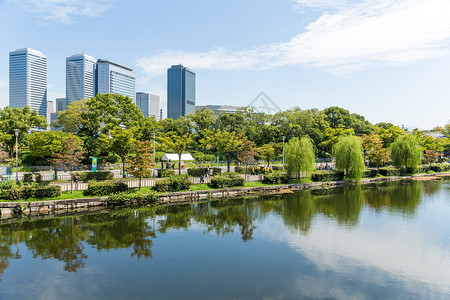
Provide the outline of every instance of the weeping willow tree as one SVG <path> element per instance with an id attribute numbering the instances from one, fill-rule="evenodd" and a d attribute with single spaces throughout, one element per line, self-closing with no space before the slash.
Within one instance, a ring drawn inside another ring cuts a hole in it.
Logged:
<path id="1" fill-rule="evenodd" d="M 399 167 L 403 166 L 406 168 L 411 168 L 416 166 L 421 163 L 422 150 L 423 151 L 418 139 L 415 135 L 409 134 L 407 135 L 403 135 L 397 138 L 391 145 L 391 156 L 393 164 L 394 165 Z"/>
<path id="2" fill-rule="evenodd" d="M 365 167 L 364 160 L 364 154 L 362 144 L 360 139 L 356 136 L 347 136 L 339 139 L 333 148 L 333 154 L 335 158 L 336 164 L 336 169 L 344 171 L 347 178 L 358 180 L 362 178 L 364 171 Z"/>
<path id="3" fill-rule="evenodd" d="M 309 137 L 304 137 L 300 139 L 295 137 L 290 140 L 285 149 L 285 156 L 286 168 L 288 175 L 292 178 L 300 178 L 302 172 L 306 172 L 306 177 L 310 177 L 311 173 L 315 168 L 315 155 L 313 143 Z"/>

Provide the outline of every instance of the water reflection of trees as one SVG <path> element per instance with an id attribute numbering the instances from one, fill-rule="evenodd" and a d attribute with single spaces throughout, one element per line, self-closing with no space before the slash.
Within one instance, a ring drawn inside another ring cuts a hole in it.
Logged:
<path id="1" fill-rule="evenodd" d="M 322 215 L 346 227 L 356 226 L 364 204 L 378 212 L 385 211 L 406 216 L 414 216 L 421 202 L 423 193 L 433 193 L 439 191 L 439 183 L 431 183 L 413 182 L 411 183 L 382 184 L 315 191 L 306 191 L 278 196 L 263 196 L 253 199 L 236 199 L 191 205 L 150 208 L 128 208 L 114 210 L 108 213 L 101 213 L 83 216 L 32 221 L 26 220 L 0 226 L 0 277 L 10 264 L 10 258 L 21 258 L 20 245 L 25 244 L 34 257 L 53 258 L 63 262 L 65 271 L 74 272 L 84 267 L 88 258 L 85 247 L 88 245 L 100 251 L 109 251 L 113 249 L 130 249 L 130 255 L 139 259 L 152 257 L 152 247 L 157 234 L 164 234 L 172 230 L 187 230 L 194 224 L 200 224 L 205 227 L 205 233 L 214 232 L 218 237 L 239 231 L 243 242 L 253 240 L 257 221 L 264 219 L 270 214 L 279 216 L 287 227 L 296 232 L 307 234 L 313 225 L 316 217 Z"/>

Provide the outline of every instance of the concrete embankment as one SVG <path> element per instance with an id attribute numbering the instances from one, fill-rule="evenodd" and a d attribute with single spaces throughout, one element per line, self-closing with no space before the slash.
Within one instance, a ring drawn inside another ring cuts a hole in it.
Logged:
<path id="1" fill-rule="evenodd" d="M 195 191 L 165 193 L 156 200 L 154 204 L 165 205 L 169 205 L 189 203 L 203 201 L 211 201 L 217 199 L 255 195 L 270 194 L 277 194 L 290 193 L 297 190 L 309 190 L 329 188 L 340 186 L 356 184 L 354 181 L 333 181 L 329 182 L 319 182 L 253 187 L 235 188 Z M 95 198 L 89 198 L 25 202 L 0 202 L 0 216 L 2 220 L 11 218 L 19 214 L 30 216 L 60 215 L 88 211 L 96 211 L 101 210 L 109 206 L 113 206 L 116 204 L 107 202 L 108 197 L 99 197 Z M 365 184 L 383 182 L 390 182 L 406 180 L 435 180 L 444 177 L 450 177 L 450 173 L 441 173 L 439 174 L 431 174 L 395 177 L 384 177 L 378 178 L 362 179 L 360 183 Z M 140 203 L 134 202 L 130 202 L 123 205 L 135 205 Z"/>

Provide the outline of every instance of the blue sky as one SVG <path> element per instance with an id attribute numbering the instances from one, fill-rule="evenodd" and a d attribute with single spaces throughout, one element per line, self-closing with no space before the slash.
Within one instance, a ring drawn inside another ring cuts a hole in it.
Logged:
<path id="1" fill-rule="evenodd" d="M 137 76 L 137 90 L 159 94 L 165 111 L 166 87 L 166 70 L 170 65 L 181 63 L 197 72 L 197 105 L 216 104 L 248 105 L 262 90 L 283 109 L 298 106 L 303 109 L 339 106 L 363 115 L 373 123 L 384 121 L 409 127 L 430 128 L 450 122 L 450 0 L 440 0 L 199 0 L 134 1 L 128 0 L 0 0 L 0 106 L 8 106 L 8 53 L 18 48 L 30 47 L 43 52 L 48 58 L 48 100 L 65 96 L 65 58 L 74 54 L 84 52 L 97 58 L 109 59 L 133 68 Z"/>

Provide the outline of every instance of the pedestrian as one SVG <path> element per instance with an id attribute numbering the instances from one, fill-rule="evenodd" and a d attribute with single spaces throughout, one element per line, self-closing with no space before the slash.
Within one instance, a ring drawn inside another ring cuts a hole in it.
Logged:
<path id="1" fill-rule="evenodd" d="M 204 176 L 206 177 L 210 174 L 209 173 L 208 167 L 206 167 L 204 172 Z"/>
<path id="2" fill-rule="evenodd" d="M 213 176 L 213 169 L 211 168 L 209 168 L 209 172 L 208 172 L 210 177 Z"/>
<path id="3" fill-rule="evenodd" d="M 203 173 L 200 177 L 200 182 L 201 184 L 204 183 L 204 178 Z"/>
<path id="4" fill-rule="evenodd" d="M 79 176 L 80 175 L 77 175 L 74 177 L 75 189 L 78 190 Z"/>
<path id="5" fill-rule="evenodd" d="M 34 172 L 32 172 L 32 182 L 36 182 L 36 177 Z"/>

